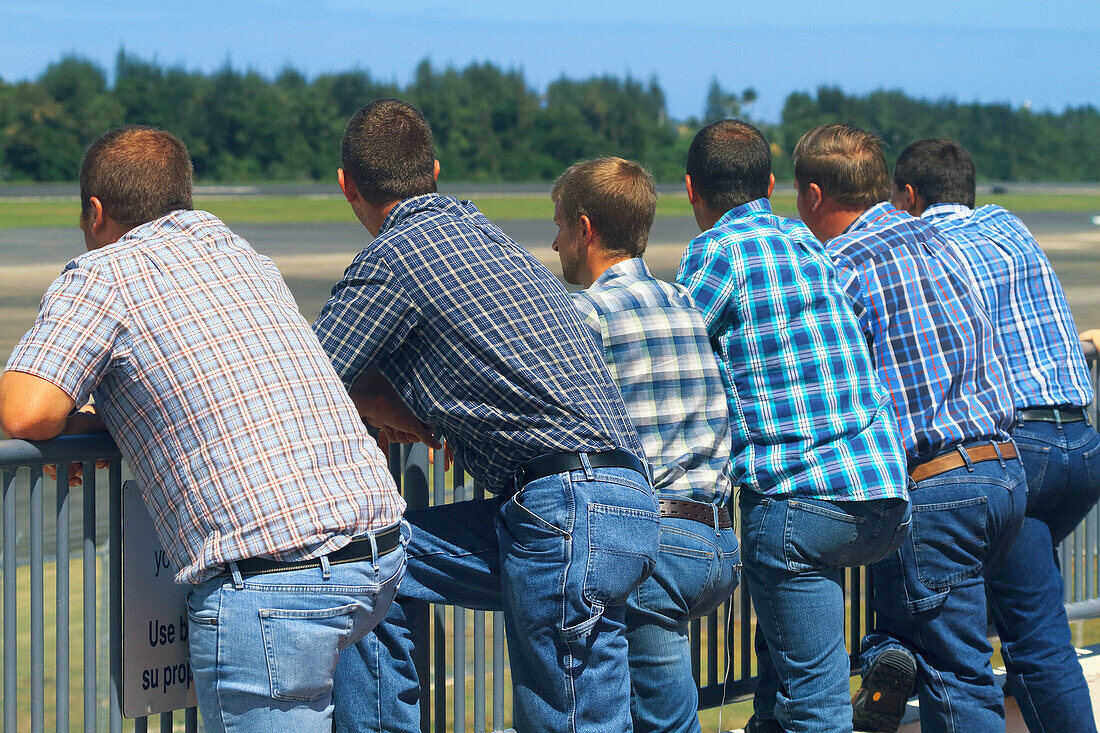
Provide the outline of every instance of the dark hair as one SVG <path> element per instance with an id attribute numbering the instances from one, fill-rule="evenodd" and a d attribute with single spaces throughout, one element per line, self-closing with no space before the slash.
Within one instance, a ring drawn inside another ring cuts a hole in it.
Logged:
<path id="1" fill-rule="evenodd" d="M 192 163 L 185 145 L 175 136 L 165 131 L 145 126 L 132 125 L 111 130 L 93 141 L 85 150 L 80 172 L 81 216 L 85 218 L 91 207 L 90 200 L 93 196 L 100 200 L 106 213 L 118 223 L 131 228 L 161 217 L 175 210 L 192 208 Z"/>
<path id="2" fill-rule="evenodd" d="M 976 199 L 975 165 L 966 148 L 959 142 L 944 138 L 932 138 L 914 142 L 902 151 L 895 165 L 893 181 L 899 190 L 904 189 L 905 185 L 911 185 L 928 206 L 940 203 L 962 204 L 972 208 Z"/>
<path id="3" fill-rule="evenodd" d="M 817 127 L 804 134 L 795 147 L 793 154 L 795 179 L 799 191 L 804 191 L 810 183 L 815 183 L 837 203 L 847 206 L 868 208 L 888 199 L 890 194 L 888 169 L 880 139 L 871 133 L 844 124 L 831 124 Z"/>
<path id="4" fill-rule="evenodd" d="M 724 212 L 754 200 L 768 197 L 771 169 L 771 149 L 758 128 L 739 120 L 727 119 L 712 123 L 698 132 L 691 143 L 688 153 L 686 171 L 691 178 L 693 188 L 708 206 L 716 211 Z"/>
<path id="5" fill-rule="evenodd" d="M 342 141 L 342 163 L 346 176 L 350 176 L 358 192 L 367 202 L 377 206 L 437 191 L 434 172 L 435 154 L 430 126 L 420 111 L 410 104 L 393 98 L 378 98 L 361 108 L 349 119 Z"/>
<path id="6" fill-rule="evenodd" d="M 615 157 L 607 157 L 576 163 L 560 175 L 555 184 L 551 194 L 568 226 L 573 227 L 583 214 L 588 216 L 605 249 L 639 258 L 644 252 L 654 219 L 657 199 L 653 176 L 639 163 Z"/>

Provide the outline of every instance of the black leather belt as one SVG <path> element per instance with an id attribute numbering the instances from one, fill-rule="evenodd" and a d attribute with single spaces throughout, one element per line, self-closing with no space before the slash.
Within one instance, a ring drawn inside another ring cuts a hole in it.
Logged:
<path id="1" fill-rule="evenodd" d="M 714 527 L 716 519 L 716 513 L 714 505 L 688 500 L 664 498 L 659 498 L 659 504 L 660 516 L 666 517 L 690 519 Z M 729 529 L 733 526 L 728 507 L 717 508 L 717 528 L 722 529 Z"/>
<path id="2" fill-rule="evenodd" d="M 249 558 L 235 561 L 242 576 L 315 568 L 320 568 L 322 564 L 320 558 L 300 561 L 286 562 L 263 558 Z M 327 555 L 329 565 L 368 560 L 372 560 L 373 554 L 370 537 L 354 540 L 342 548 Z M 400 543 L 400 523 L 375 535 L 375 543 L 378 558 L 398 549 Z M 219 575 L 232 575 L 228 569 Z"/>
<path id="3" fill-rule="evenodd" d="M 537 457 L 524 463 L 515 474 L 517 488 L 521 488 L 532 481 L 568 471 L 584 470 L 579 453 L 555 453 Z M 594 468 L 605 468 L 614 467 L 625 468 L 636 471 L 644 477 L 648 475 L 645 467 L 639 458 L 630 452 L 620 449 L 587 454 L 590 466 Z"/>
<path id="4" fill-rule="evenodd" d="M 1060 408 L 1040 408 L 1034 407 L 1021 409 L 1016 411 L 1016 417 L 1018 421 L 1033 421 L 1063 423 L 1079 422 L 1089 420 L 1085 408 L 1078 407 Z"/>

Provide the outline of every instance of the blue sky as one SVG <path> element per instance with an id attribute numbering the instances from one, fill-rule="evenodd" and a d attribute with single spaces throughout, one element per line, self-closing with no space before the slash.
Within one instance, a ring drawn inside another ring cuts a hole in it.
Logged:
<path id="1" fill-rule="evenodd" d="M 525 0 L 358 2 L 351 0 L 111 0 L 97 4 L 61 0 L 0 0 L 0 78 L 10 81 L 34 77 L 63 54 L 76 53 L 109 68 L 120 45 L 141 58 L 208 71 L 226 63 L 271 74 L 290 64 L 309 75 L 352 68 L 368 69 L 375 78 L 405 83 L 421 58 L 442 66 L 489 60 L 501 66 L 523 68 L 528 82 L 538 90 L 562 74 L 576 78 L 605 73 L 659 79 L 673 117 L 700 114 L 708 82 L 715 77 L 729 90 L 755 87 L 761 97 L 751 112 L 765 119 L 776 119 L 787 93 L 833 83 L 852 93 L 896 87 L 918 97 L 1007 102 L 1042 109 L 1100 103 L 1100 3 L 1096 0 L 952 0 L 896 2 L 777 0 L 753 3 L 653 0 L 571 0 L 536 2 Z"/>

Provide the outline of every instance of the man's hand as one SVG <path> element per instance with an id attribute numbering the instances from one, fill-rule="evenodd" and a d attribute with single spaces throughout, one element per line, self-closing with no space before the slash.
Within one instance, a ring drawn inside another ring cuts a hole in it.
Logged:
<path id="1" fill-rule="evenodd" d="M 69 487 L 77 487 L 82 485 L 83 469 L 83 463 L 79 462 L 70 464 L 69 477 Z M 43 466 L 43 472 L 52 480 L 56 480 L 57 476 L 57 465 L 52 464 Z M 95 469 L 104 469 L 109 465 L 109 461 L 105 460 L 97 460 L 95 463 Z"/>
<path id="2" fill-rule="evenodd" d="M 61 434 L 66 435 L 73 435 L 107 431 L 105 424 L 93 405 L 89 404 L 69 416 L 64 429 Z M 70 465 L 69 478 L 69 487 L 76 487 L 82 485 L 83 464 L 79 462 Z M 57 465 L 45 465 L 42 470 L 51 479 L 57 479 Z M 95 469 L 105 469 L 109 464 L 108 460 L 96 460 Z"/>
<path id="3" fill-rule="evenodd" d="M 1079 338 L 1082 342 L 1091 343 L 1094 349 L 1100 350 L 1100 329 L 1093 329 L 1084 331 L 1080 334 Z M 1088 351 L 1086 348 L 1086 357 L 1090 356 Z"/>
<path id="4" fill-rule="evenodd" d="M 441 444 L 435 436 L 435 428 L 416 417 L 377 368 L 372 368 L 357 380 L 349 394 L 361 417 L 369 424 L 379 429 L 380 433 L 379 437 L 391 443 L 408 443 L 423 442 L 433 448 L 442 448 Z"/>

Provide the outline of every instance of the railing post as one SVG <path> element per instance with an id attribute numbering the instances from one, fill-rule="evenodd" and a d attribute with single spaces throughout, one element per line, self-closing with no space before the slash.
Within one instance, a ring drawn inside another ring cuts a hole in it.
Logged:
<path id="1" fill-rule="evenodd" d="M 3 715 L 5 733 L 15 733 L 17 722 L 17 660 L 17 639 L 18 625 L 16 545 L 17 533 L 16 513 L 17 505 L 15 485 L 17 470 L 3 470 L 3 589 L 4 653 L 3 657 L 4 692 Z"/>

